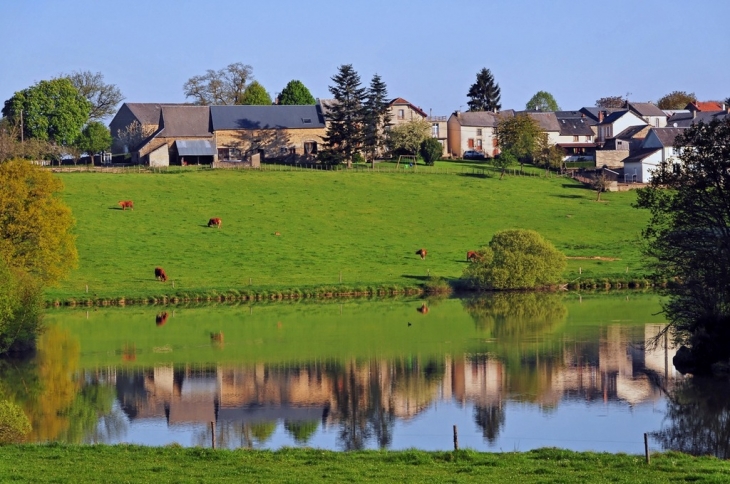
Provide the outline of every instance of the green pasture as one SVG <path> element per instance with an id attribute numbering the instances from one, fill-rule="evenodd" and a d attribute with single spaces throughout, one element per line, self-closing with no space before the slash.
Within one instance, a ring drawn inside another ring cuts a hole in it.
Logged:
<path id="1" fill-rule="evenodd" d="M 537 176 L 540 170 L 530 169 L 531 176 L 507 176 L 502 180 L 482 163 L 439 163 L 435 166 L 391 172 L 385 163 L 379 172 L 362 170 L 328 171 L 301 170 L 295 171 L 203 170 L 172 173 L 127 173 L 121 174 L 82 172 L 59 174 L 65 186 L 63 196 L 75 214 L 80 265 L 63 284 L 47 290 L 48 299 L 150 296 L 188 291 L 293 288 L 343 284 L 353 287 L 383 284 L 416 285 L 428 275 L 456 278 L 465 267 L 465 252 L 486 244 L 497 230 L 512 228 L 535 229 L 548 239 L 571 258 L 564 276 L 566 281 L 582 278 L 640 278 L 644 276 L 639 235 L 648 215 L 631 207 L 635 193 L 608 193 L 595 203 L 595 193 L 566 178 Z M 155 280 L 153 270 L 156 266 L 164 267 L 170 279 L 165 285 Z M 210 217 L 223 218 L 221 230 L 205 226 Z M 134 200 L 134 210 L 121 211 L 118 200 Z M 422 261 L 415 253 L 421 247 L 428 249 L 428 258 Z"/>
<path id="2" fill-rule="evenodd" d="M 643 456 L 543 449 L 528 452 L 484 453 L 469 450 L 454 452 L 428 452 L 412 450 L 395 452 L 381 451 L 334 452 L 312 449 L 283 449 L 275 452 L 243 450 L 214 450 L 201 448 L 118 446 L 21 445 L 4 447 L 0 457 L 0 471 L 6 481 L 23 482 L 83 483 L 90 482 L 196 482 L 339 482 L 376 482 L 380 483 L 429 482 L 490 482 L 641 483 L 691 482 L 714 483 L 727 482 L 730 478 L 730 465 L 725 461 L 710 457 L 694 457 L 672 452 L 653 455 L 650 465 L 645 463 Z"/>
<path id="3" fill-rule="evenodd" d="M 80 368 L 97 368 L 117 365 L 147 367 L 159 365 L 265 364 L 277 365 L 378 360 L 441 360 L 446 355 L 486 353 L 515 362 L 518 371 L 521 358 L 535 351 L 545 354 L 558 352 L 564 341 L 597 341 L 599 328 L 614 324 L 635 326 L 642 339 L 644 323 L 662 323 L 658 295 L 635 292 L 580 296 L 539 293 L 496 295 L 497 300 L 479 312 L 469 311 L 470 301 L 452 298 L 425 301 L 429 311 L 425 314 L 418 312 L 425 300 L 408 298 L 369 301 L 360 299 L 314 303 L 301 300 L 271 304 L 236 305 L 208 305 L 188 307 L 122 307 L 49 310 L 45 317 L 47 324 L 57 326 L 68 332 L 68 337 L 78 342 Z M 158 327 L 155 317 L 164 310 L 169 314 L 166 323 Z M 224 333 L 223 345 L 211 340 L 210 333 Z M 135 358 L 124 357 L 132 352 Z"/>

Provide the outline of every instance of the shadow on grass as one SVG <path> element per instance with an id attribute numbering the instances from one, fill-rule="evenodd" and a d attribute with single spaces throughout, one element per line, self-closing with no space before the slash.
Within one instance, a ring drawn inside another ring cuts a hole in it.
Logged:
<path id="1" fill-rule="evenodd" d="M 573 189 L 586 189 L 586 187 L 584 185 L 580 184 L 581 185 L 566 184 L 562 184 L 563 189 L 564 188 Z"/>
<path id="2" fill-rule="evenodd" d="M 460 173 L 459 176 L 470 177 L 483 179 L 492 177 L 492 175 L 487 173 Z"/>
<path id="3" fill-rule="evenodd" d="M 111 210 L 124 211 L 121 207 L 114 206 L 116 207 L 109 207 L 107 208 Z"/>
<path id="4" fill-rule="evenodd" d="M 425 281 L 429 279 L 429 277 L 427 276 L 422 276 L 410 275 L 402 274 L 404 275 L 400 276 L 408 279 L 412 279 L 420 281 Z"/>
<path id="5" fill-rule="evenodd" d="M 585 197 L 581 195 L 569 194 L 571 195 L 556 194 L 555 195 L 551 195 L 551 196 L 559 198 L 572 199 L 581 199 Z"/>

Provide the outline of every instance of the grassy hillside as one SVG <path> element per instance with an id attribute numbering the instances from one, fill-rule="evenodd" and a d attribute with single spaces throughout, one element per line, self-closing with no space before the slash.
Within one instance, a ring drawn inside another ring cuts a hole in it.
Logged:
<path id="1" fill-rule="evenodd" d="M 570 259 L 565 279 L 626 276 L 638 276 L 642 272 L 638 237 L 647 215 L 631 207 L 635 193 L 608 193 L 597 203 L 594 192 L 584 189 L 570 179 L 508 176 L 503 180 L 470 175 L 405 174 L 354 172 L 271 172 L 219 170 L 170 174 L 135 174 L 68 173 L 60 175 L 66 187 L 63 195 L 76 217 L 80 266 L 64 284 L 48 291 L 49 298 L 83 297 L 96 295 L 100 297 L 137 296 L 169 292 L 173 279 L 177 290 L 193 290 L 275 286 L 296 287 L 339 283 L 340 275 L 345 284 L 415 283 L 428 274 L 455 278 L 462 273 L 466 252 L 487 243 L 497 229 L 526 228 L 537 230 L 569 256 L 588 259 Z M 154 278 L 153 267 L 164 266 L 170 279 L 165 290 Z M 129 198 L 135 202 L 134 210 L 121 211 L 115 203 Z M 210 217 L 221 217 L 224 224 L 220 230 L 205 226 Z M 413 252 L 422 247 L 429 249 L 425 262 Z"/>

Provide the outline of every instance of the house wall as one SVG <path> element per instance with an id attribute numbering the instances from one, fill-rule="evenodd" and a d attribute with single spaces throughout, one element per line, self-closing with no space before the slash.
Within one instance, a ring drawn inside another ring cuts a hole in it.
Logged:
<path id="1" fill-rule="evenodd" d="M 404 105 L 396 104 L 390 106 L 391 125 L 397 125 L 409 122 L 413 120 L 419 120 L 424 119 L 424 116 L 412 109 L 410 105 Z M 399 110 L 403 110 L 403 116 L 401 119 L 399 116 Z"/>
<path id="2" fill-rule="evenodd" d="M 570 143 L 575 143 L 573 135 L 558 135 L 554 138 L 556 139 L 555 144 Z M 577 142 L 584 143 L 589 142 L 594 142 L 594 137 L 592 136 L 589 137 L 584 135 L 580 135 Z"/>
<path id="3" fill-rule="evenodd" d="M 304 147 L 304 142 L 316 142 L 318 151 L 323 148 L 323 138 L 326 134 L 326 128 L 311 128 L 307 129 L 252 130 L 219 130 L 214 133 L 215 140 L 217 148 L 240 148 L 244 153 L 252 150 L 263 149 L 266 157 L 278 157 L 288 154 L 291 148 L 295 149 L 296 155 L 300 156 L 305 154 Z"/>
<path id="4" fill-rule="evenodd" d="M 461 141 L 461 126 L 455 115 L 449 117 L 447 124 L 447 150 L 452 157 L 461 157 L 462 153 L 460 149 Z"/>
<path id="5" fill-rule="evenodd" d="M 459 128 L 459 143 L 451 143 L 451 138 L 453 130 L 448 130 L 449 142 L 453 156 L 457 157 L 461 157 L 464 151 L 470 150 L 474 150 L 482 152 L 487 156 L 492 157 L 499 152 L 496 135 L 494 136 L 494 128 L 486 127 L 462 126 L 456 123 Z M 470 146 L 470 139 L 473 144 L 473 146 Z M 478 130 L 481 130 L 481 134 L 478 134 Z"/>
<path id="6" fill-rule="evenodd" d="M 645 116 L 641 117 L 652 127 L 666 127 L 667 123 L 667 119 L 666 116 Z"/>
<path id="7" fill-rule="evenodd" d="M 150 167 L 168 166 L 170 165 L 169 152 L 169 147 L 167 144 L 163 144 L 156 149 L 152 151 L 148 154 L 148 163 Z"/>
<path id="8" fill-rule="evenodd" d="M 636 182 L 641 183 L 649 183 L 652 178 L 652 172 L 658 169 L 661 164 L 663 156 L 661 152 L 656 152 L 640 161 L 628 162 L 624 163 L 624 174 L 628 175 L 627 180 L 632 182 L 631 175 L 636 174 Z"/>
<path id="9" fill-rule="evenodd" d="M 444 119 L 428 119 L 431 124 L 431 137 L 435 138 L 441 143 L 443 147 L 443 151 L 442 156 L 448 156 L 448 122 Z"/>
<path id="10" fill-rule="evenodd" d="M 629 155 L 629 150 L 596 150 L 596 167 L 600 168 L 604 166 L 611 168 L 620 168 L 624 166 L 623 160 L 625 160 Z"/>
<path id="11" fill-rule="evenodd" d="M 630 112 L 627 112 L 613 123 L 613 136 L 617 135 L 627 128 L 633 126 L 643 126 L 647 124 L 645 120 L 642 119 Z"/>

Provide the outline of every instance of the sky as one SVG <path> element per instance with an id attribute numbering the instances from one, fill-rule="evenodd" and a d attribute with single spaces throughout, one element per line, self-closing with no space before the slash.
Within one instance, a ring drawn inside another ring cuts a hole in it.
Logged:
<path id="1" fill-rule="evenodd" d="M 700 100 L 720 100 L 730 97 L 730 33 L 726 25 L 730 16 L 730 2 L 723 0 L 605 0 L 600 2 L 567 0 L 411 0 L 314 0 L 298 1 L 272 0 L 123 0 L 0 0 L 0 28 L 4 37 L 0 49 L 0 102 L 39 81 L 82 70 L 102 73 L 106 82 L 117 84 L 128 102 L 186 102 L 182 86 L 189 77 L 239 61 L 252 66 L 254 77 L 274 96 L 292 79 L 300 79 L 316 97 L 330 98 L 328 87 L 340 64 L 352 64 L 366 86 L 377 72 L 386 84 L 390 97 L 401 97 L 437 116 L 468 108 L 466 94 L 480 69 L 489 68 L 502 91 L 502 109 L 522 109 L 536 91 L 549 91 L 565 111 L 592 105 L 603 96 L 623 95 L 636 102 L 654 101 L 674 90 L 694 92 Z"/>

